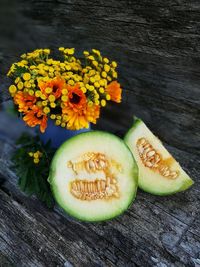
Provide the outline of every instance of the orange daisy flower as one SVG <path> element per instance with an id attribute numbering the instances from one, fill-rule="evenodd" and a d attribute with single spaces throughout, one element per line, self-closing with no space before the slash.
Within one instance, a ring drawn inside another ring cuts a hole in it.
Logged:
<path id="1" fill-rule="evenodd" d="M 38 85 L 40 89 L 44 95 L 48 95 L 46 93 L 46 88 L 51 88 L 52 90 L 51 94 L 53 94 L 54 95 L 56 99 L 60 97 L 62 93 L 62 89 L 66 88 L 66 84 L 64 80 L 58 77 L 55 78 L 50 81 L 45 83 L 46 82 L 40 82 Z"/>
<path id="2" fill-rule="evenodd" d="M 113 81 L 109 84 L 108 85 L 105 91 L 110 95 L 112 101 L 119 103 L 121 102 L 121 98 L 122 88 L 121 90 L 120 85 L 117 81 Z"/>
<path id="3" fill-rule="evenodd" d="M 34 105 L 36 101 L 36 97 L 35 96 L 31 96 L 28 94 L 21 92 L 23 91 L 19 91 L 15 94 L 14 99 L 15 104 L 19 106 L 18 110 L 20 111 L 18 112 L 26 112 Z"/>
<path id="4" fill-rule="evenodd" d="M 43 113 L 41 109 L 35 105 L 34 105 L 31 110 L 27 112 L 23 119 L 26 123 L 27 125 L 31 127 L 35 127 L 36 125 L 40 125 L 40 130 L 43 134 L 44 133 L 47 126 L 47 116 Z"/>
<path id="5" fill-rule="evenodd" d="M 99 118 L 100 110 L 99 106 L 95 105 L 91 106 L 88 105 L 87 100 L 85 95 L 79 87 L 79 84 L 76 84 L 74 87 L 68 86 L 68 101 L 64 103 L 65 107 L 62 110 L 63 114 L 67 115 L 67 120 L 66 118 L 67 124 L 67 128 L 71 130 L 78 130 L 82 128 L 88 128 L 89 126 L 89 122 L 96 123 L 97 118 Z"/>

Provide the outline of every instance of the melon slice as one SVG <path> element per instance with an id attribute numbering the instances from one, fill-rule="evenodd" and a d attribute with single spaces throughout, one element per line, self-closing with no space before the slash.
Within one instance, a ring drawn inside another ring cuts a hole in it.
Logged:
<path id="1" fill-rule="evenodd" d="M 131 150 L 137 163 L 139 170 L 139 177 L 138 186 L 145 191 L 157 195 L 167 195 L 186 190 L 193 184 L 192 180 L 181 167 L 179 164 L 166 149 L 161 142 L 147 127 L 142 120 L 136 119 L 133 126 L 128 132 L 125 137 L 125 141 Z"/>
<path id="2" fill-rule="evenodd" d="M 49 181 L 55 198 L 58 204 L 70 215 L 78 219 L 88 221 L 101 221 L 110 219 L 121 214 L 130 206 L 136 195 L 138 175 L 138 168 L 131 152 L 124 142 L 124 141 L 114 135 L 105 132 L 97 131 L 90 131 L 92 132 L 82 133 L 66 141 L 57 151 L 52 161 L 50 173 L 48 180 Z"/>

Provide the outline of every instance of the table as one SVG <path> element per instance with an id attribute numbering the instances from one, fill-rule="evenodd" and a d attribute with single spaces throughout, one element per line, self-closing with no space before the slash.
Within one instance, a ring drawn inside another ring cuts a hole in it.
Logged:
<path id="1" fill-rule="evenodd" d="M 79 222 L 66 215 L 57 207 L 52 212 L 34 197 L 30 198 L 23 194 L 17 187 L 17 178 L 11 168 L 10 154 L 16 149 L 14 141 L 24 129 L 23 124 L 1 111 L 0 118 L 0 266 L 32 267 L 77 266 L 84 267 L 99 266 L 132 266 L 150 266 L 165 267 L 200 266 L 200 182 L 199 178 L 200 166 L 200 88 L 200 36 L 199 32 L 200 12 L 200 2 L 193 0 L 189 2 L 184 0 L 174 1 L 150 1 L 146 0 L 98 1 L 83 0 L 75 1 L 52 0 L 30 1 L 19 0 L 17 4 L 12 0 L 9 5 L 3 5 L 0 9 L 0 26 L 2 30 L 0 46 L 0 74 L 1 84 L 0 103 L 10 100 L 7 93 L 8 81 L 5 74 L 10 64 L 15 61 L 20 54 L 38 47 L 47 47 L 54 48 L 64 45 L 82 50 L 95 47 L 99 49 L 119 63 L 119 78 L 123 88 L 123 105 L 109 105 L 103 113 L 96 128 L 112 132 L 122 137 L 131 125 L 133 114 L 142 118 L 156 135 L 163 141 L 169 150 L 194 180 L 194 186 L 186 192 L 167 197 L 158 197 L 139 191 L 135 202 L 125 214 L 111 221 L 97 224 Z M 6 23 L 6 16 L 9 17 L 10 25 Z"/>

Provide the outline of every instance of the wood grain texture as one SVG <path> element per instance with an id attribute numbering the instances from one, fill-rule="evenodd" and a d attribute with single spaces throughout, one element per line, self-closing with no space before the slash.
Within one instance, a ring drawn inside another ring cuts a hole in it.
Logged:
<path id="1" fill-rule="evenodd" d="M 97 224 L 79 222 L 69 217 L 56 207 L 54 211 L 49 210 L 36 199 L 25 196 L 17 186 L 17 178 L 11 169 L 10 157 L 15 147 L 13 143 L 13 134 L 8 128 L 12 121 L 14 129 L 25 130 L 22 123 L 1 113 L 0 119 L 3 123 L 5 140 L 0 139 L 0 179 L 1 183 L 0 196 L 1 215 L 0 220 L 0 249 L 2 257 L 15 266 L 124 266 L 194 266 L 198 266 L 200 258 L 200 242 L 199 219 L 200 212 L 199 179 L 200 163 L 198 157 L 189 153 L 168 146 L 168 148 L 182 164 L 184 168 L 195 179 L 195 184 L 189 191 L 168 197 L 157 197 L 139 191 L 135 202 L 125 214 L 111 221 Z"/>
<path id="2" fill-rule="evenodd" d="M 155 197 L 139 191 L 136 202 L 124 215 L 110 222 L 95 224 L 80 223 L 66 216 L 57 208 L 54 212 L 47 210 L 37 199 L 25 197 L 16 186 L 16 177 L 10 168 L 10 155 L 14 148 L 13 141 L 23 128 L 15 119 L 5 117 L 5 113 L 0 113 L 0 179 L 2 183 L 0 193 L 0 266 L 82 266 L 139 266 L 176 267 L 189 266 L 196 267 L 200 265 L 200 186 L 199 178 L 200 166 L 199 157 L 200 151 L 200 2 L 196 0 L 155 1 L 145 0 L 123 0 L 117 1 L 93 0 L 24 0 L 12 1 L 0 0 L 0 80 L 0 104 L 10 98 L 7 92 L 9 81 L 6 77 L 6 73 L 11 63 L 18 59 L 19 55 L 39 47 L 48 47 L 55 49 L 60 46 L 74 47 L 79 51 L 92 48 L 100 49 L 103 53 L 119 63 L 119 78 L 123 88 L 123 102 L 120 106 L 113 104 L 106 107 L 96 128 L 114 132 L 122 137 L 132 123 L 133 114 L 142 118 L 158 137 L 163 140 L 171 152 L 195 181 L 195 185 L 187 192 L 168 197 Z"/>
<path id="3" fill-rule="evenodd" d="M 6 71 L 11 63 L 17 59 L 20 54 L 38 47 L 45 47 L 56 48 L 62 45 L 76 47 L 78 51 L 95 47 L 100 49 L 102 53 L 119 62 L 120 80 L 124 89 L 123 98 L 123 112 L 124 116 L 118 118 L 113 109 L 109 109 L 99 124 L 102 128 L 113 131 L 127 128 L 130 123 L 130 117 L 134 114 L 145 120 L 162 140 L 174 146 L 199 155 L 200 139 L 200 100 L 199 96 L 200 70 L 200 2 L 195 0 L 189 1 L 182 0 L 174 1 L 159 1 L 139 0 L 131 1 L 126 0 L 118 1 L 88 1 L 57 0 L 27 1 L 19 0 L 17 4 L 13 1 L 1 10 L 3 17 L 10 15 L 9 24 L 5 18 L 1 25 L 3 33 L 0 44 L 1 78 L 2 99 L 8 99 L 7 88 L 8 82 L 5 76 Z M 122 108 L 116 107 L 121 112 Z M 120 125 L 122 120 L 124 126 Z M 103 122 L 109 119 L 108 123 Z"/>

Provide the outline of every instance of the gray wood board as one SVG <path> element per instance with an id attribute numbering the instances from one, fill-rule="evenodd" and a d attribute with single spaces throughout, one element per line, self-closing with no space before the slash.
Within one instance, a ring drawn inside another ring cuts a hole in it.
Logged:
<path id="1" fill-rule="evenodd" d="M 55 49 L 60 46 L 76 47 L 79 53 L 85 49 L 96 48 L 100 49 L 103 54 L 119 62 L 119 79 L 124 90 L 123 95 L 123 108 L 116 107 L 127 116 L 121 118 L 120 123 L 117 115 L 113 110 L 108 108 L 98 126 L 105 129 L 115 131 L 123 129 L 125 124 L 133 114 L 144 119 L 162 140 L 176 147 L 200 155 L 200 99 L 199 95 L 200 73 L 200 4 L 198 0 L 187 1 L 183 0 L 175 1 L 160 1 L 140 0 L 130 1 L 126 0 L 116 1 L 95 1 L 83 0 L 75 1 L 63 0 L 51 1 L 39 0 L 29 1 L 19 0 L 17 3 L 13 0 L 6 6 L 6 0 L 2 0 L 0 12 L 0 32 L 1 30 L 0 55 L 1 67 L 0 71 L 2 100 L 9 97 L 7 93 L 8 81 L 4 76 L 11 63 L 18 59 L 19 55 L 39 47 L 49 47 Z M 104 122 L 109 119 L 109 123 Z M 9 24 L 7 19 L 9 16 Z"/>
<path id="2" fill-rule="evenodd" d="M 8 5 L 5 0 L 1 0 L 0 15 L 0 80 L 0 104 L 9 98 L 7 91 L 9 81 L 6 77 L 6 73 L 11 63 L 17 60 L 19 55 L 39 47 L 48 47 L 55 49 L 60 46 L 74 47 L 79 51 L 92 48 L 100 49 L 105 55 L 119 62 L 119 79 L 123 88 L 123 103 L 119 105 L 108 105 L 95 128 L 110 131 L 122 137 L 131 125 L 133 115 L 141 117 L 160 139 L 164 141 L 170 151 L 195 181 L 195 185 L 187 192 L 168 197 L 156 197 L 139 191 L 136 201 L 126 213 L 113 221 L 97 224 L 80 223 L 66 216 L 57 208 L 53 212 L 44 207 L 37 199 L 27 197 L 19 191 L 15 174 L 10 169 L 10 154 L 15 147 L 12 141 L 21 133 L 21 125 L 16 122 L 14 118 L 8 119 L 4 113 L 0 113 L 0 172 L 2 183 L 0 194 L 0 241 L 0 266 L 128 266 L 200 266 L 200 215 L 199 198 L 200 112 L 200 4 L 198 0 L 159 1 L 142 0 L 100 1 L 47 0 L 17 1 L 11 0 Z"/>
<path id="3" fill-rule="evenodd" d="M 167 147 L 195 181 L 195 185 L 188 191 L 167 197 L 158 197 L 139 191 L 135 202 L 125 214 L 111 221 L 97 224 L 79 222 L 69 217 L 56 207 L 54 211 L 48 209 L 34 197 L 30 198 L 24 195 L 17 186 L 17 178 L 11 168 L 10 156 L 16 148 L 14 144 L 14 137 L 8 126 L 13 124 L 13 128 L 20 132 L 26 129 L 20 121 L 0 113 L 0 118 L 4 132 L 0 139 L 0 178 L 1 182 L 0 197 L 1 214 L 0 219 L 0 246 L 1 256 L 15 266 L 139 266 L 198 266 L 200 262 L 200 235 L 199 220 L 200 210 L 199 203 L 200 199 L 199 178 L 200 163 L 197 156 L 169 146 Z"/>

